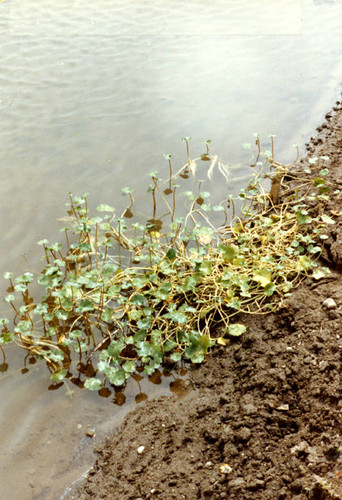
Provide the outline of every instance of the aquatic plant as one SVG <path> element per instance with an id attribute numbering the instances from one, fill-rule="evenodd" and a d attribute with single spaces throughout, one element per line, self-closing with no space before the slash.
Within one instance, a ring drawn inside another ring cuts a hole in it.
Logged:
<path id="1" fill-rule="evenodd" d="M 35 357 L 44 359 L 51 373 L 51 382 L 58 384 L 69 378 L 91 390 L 99 390 L 106 385 L 122 386 L 137 371 L 150 375 L 164 363 L 175 363 L 183 359 L 199 364 L 215 345 L 228 345 L 231 339 L 245 333 L 244 314 L 266 314 L 282 307 L 283 299 L 309 274 L 318 279 L 329 271 L 319 266 L 318 259 L 326 226 L 335 222 L 326 214 L 320 213 L 318 201 L 326 199 L 330 188 L 326 179 L 328 158 L 312 159 L 312 170 L 317 169 L 317 175 L 300 170 L 296 165 L 286 166 L 275 161 L 273 139 L 271 152 L 261 153 L 260 138 L 256 136 L 257 156 L 252 166 L 253 177 L 236 199 L 229 195 L 222 203 L 211 205 L 209 193 L 202 190 L 202 181 L 198 181 L 198 190 L 180 193 L 188 200 L 188 212 L 182 216 L 177 215 L 177 179 L 192 176 L 195 182 L 198 169 L 211 170 L 217 159 L 209 153 L 210 141 L 206 141 L 206 151 L 198 158 L 190 159 L 189 138 L 184 138 L 188 162 L 174 175 L 170 155 L 165 155 L 169 171 L 166 189 L 157 172 L 151 172 L 151 183 L 148 188 L 152 203 L 152 217 L 144 224 L 127 222 L 133 215 L 133 189 L 123 188 L 123 193 L 128 196 L 129 204 L 121 216 L 117 216 L 112 206 L 103 203 L 97 207 L 98 215 L 90 216 L 86 195 L 80 196 L 69 195 L 67 226 L 62 229 L 66 241 L 51 244 L 46 239 L 39 242 L 44 252 L 45 266 L 37 280 L 44 291 L 39 301 L 32 297 L 29 287 L 35 277 L 28 272 L 14 278 L 11 273 L 4 274 L 10 285 L 10 292 L 5 299 L 14 310 L 13 329 L 8 319 L 1 318 L 0 350 L 4 353 L 3 345 L 15 342 Z M 157 210 L 161 201 L 168 214 L 157 219 Z M 210 213 L 224 217 L 220 225 L 211 222 Z M 265 179 L 271 179 L 271 190 L 265 188 Z M 237 216 L 235 203 L 243 203 Z"/>

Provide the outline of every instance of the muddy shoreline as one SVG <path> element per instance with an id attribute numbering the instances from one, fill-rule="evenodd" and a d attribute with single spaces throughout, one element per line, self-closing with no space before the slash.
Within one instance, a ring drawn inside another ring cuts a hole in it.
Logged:
<path id="1" fill-rule="evenodd" d="M 330 158 L 328 179 L 333 187 L 330 200 L 325 202 L 324 211 L 336 220 L 325 243 L 322 259 L 331 270 L 331 277 L 316 281 L 310 277 L 287 299 L 279 312 L 268 316 L 244 318 L 249 330 L 241 340 L 213 351 L 202 365 L 190 369 L 191 391 L 181 399 L 165 398 L 149 402 L 130 413 L 122 425 L 98 451 L 98 458 L 82 486 L 67 497 L 81 500 L 92 499 L 214 499 L 229 498 L 244 499 L 313 500 L 342 498 L 342 399 L 341 372 L 342 350 L 342 215 L 342 127 L 342 104 L 338 101 L 307 145 L 307 155 L 299 161 L 305 169 L 310 157 L 326 155 Z"/>

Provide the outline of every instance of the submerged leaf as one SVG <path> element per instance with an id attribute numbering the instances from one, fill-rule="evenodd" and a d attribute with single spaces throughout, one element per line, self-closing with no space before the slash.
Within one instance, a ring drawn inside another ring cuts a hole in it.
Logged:
<path id="1" fill-rule="evenodd" d="M 115 208 L 106 204 L 102 204 L 97 207 L 97 209 L 98 211 L 103 212 L 114 212 L 115 210 Z"/>
<path id="2" fill-rule="evenodd" d="M 51 381 L 55 382 L 59 382 L 63 380 L 66 376 L 67 374 L 67 370 L 62 370 L 51 374 L 50 379 Z"/>

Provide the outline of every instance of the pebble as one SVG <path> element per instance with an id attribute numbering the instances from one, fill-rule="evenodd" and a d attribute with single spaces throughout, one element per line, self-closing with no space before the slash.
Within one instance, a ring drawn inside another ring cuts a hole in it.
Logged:
<path id="1" fill-rule="evenodd" d="M 253 404 L 249 403 L 245 405 L 244 404 L 243 409 L 245 414 L 247 415 L 251 415 L 256 413 L 257 412 L 257 408 Z"/>
<path id="2" fill-rule="evenodd" d="M 251 431 L 248 427 L 244 427 L 240 429 L 237 434 L 238 438 L 242 441 L 247 441 L 250 439 L 251 435 Z"/>
<path id="3" fill-rule="evenodd" d="M 228 484 L 229 488 L 233 488 L 240 489 L 245 487 L 246 486 L 246 482 L 243 478 L 239 477 L 238 478 L 231 480 Z"/>
<path id="4" fill-rule="evenodd" d="M 302 490 L 302 480 L 300 479 L 296 479 L 290 486 L 291 490 L 296 494 L 299 494 Z"/>
<path id="5" fill-rule="evenodd" d="M 276 408 L 276 410 L 281 411 L 288 411 L 289 409 L 289 405 L 287 404 L 284 404 L 280 405 L 280 406 Z"/>
<path id="6" fill-rule="evenodd" d="M 309 446 L 307 442 L 306 441 L 302 441 L 297 445 L 295 445 L 292 449 L 291 447 L 290 453 L 293 455 L 297 454 L 299 452 L 303 452 L 307 450 Z"/>
<path id="7" fill-rule="evenodd" d="M 321 371 L 324 371 L 329 365 L 329 364 L 326 360 L 322 360 L 321 362 L 320 360 L 319 366 Z"/>
<path id="8" fill-rule="evenodd" d="M 145 446 L 141 446 L 137 448 L 137 450 L 138 454 L 142 454 L 144 452 L 145 448 Z"/>
<path id="9" fill-rule="evenodd" d="M 86 435 L 91 438 L 93 438 L 95 435 L 95 430 L 93 429 L 89 429 L 86 431 Z"/>
<path id="10" fill-rule="evenodd" d="M 248 483 L 248 490 L 254 491 L 258 489 L 266 487 L 265 486 L 265 481 L 259 479 L 255 479 Z"/>
<path id="11" fill-rule="evenodd" d="M 323 306 L 330 310 L 331 309 L 336 309 L 337 307 L 337 305 L 334 299 L 330 297 L 323 301 Z"/>
<path id="12" fill-rule="evenodd" d="M 232 467 L 225 463 L 220 465 L 220 472 L 223 474 L 228 474 L 232 472 L 233 471 Z"/>

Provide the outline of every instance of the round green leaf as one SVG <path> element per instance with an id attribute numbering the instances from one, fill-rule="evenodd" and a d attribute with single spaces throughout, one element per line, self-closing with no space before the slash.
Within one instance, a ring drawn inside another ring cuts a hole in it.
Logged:
<path id="1" fill-rule="evenodd" d="M 240 336 L 244 333 L 245 333 L 247 329 L 245 325 L 240 324 L 236 323 L 237 324 L 233 324 L 229 325 L 229 327 L 228 331 L 231 336 Z"/>
<path id="2" fill-rule="evenodd" d="M 102 387 L 102 383 L 99 379 L 95 378 L 90 378 L 85 381 L 84 386 L 85 387 L 90 390 L 93 391 L 97 391 L 101 389 Z"/>

